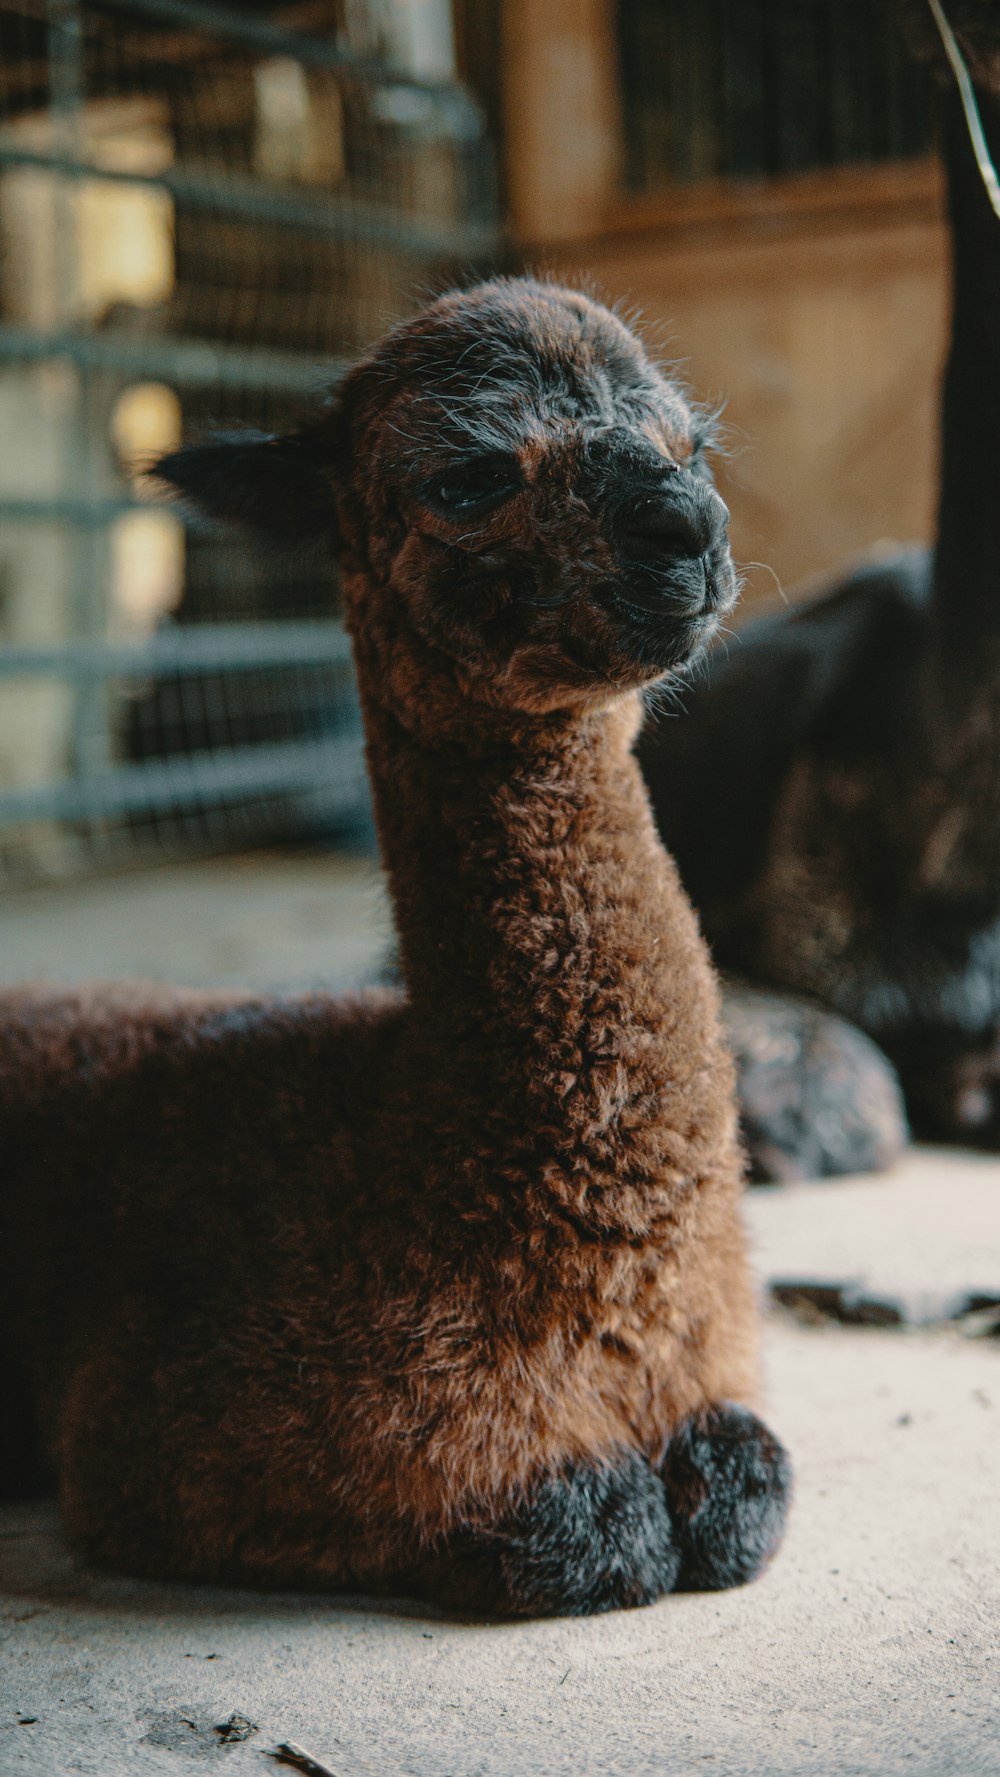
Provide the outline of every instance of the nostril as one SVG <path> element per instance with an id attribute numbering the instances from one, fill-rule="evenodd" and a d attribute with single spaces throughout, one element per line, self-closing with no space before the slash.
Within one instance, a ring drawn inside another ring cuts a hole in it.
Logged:
<path id="1" fill-rule="evenodd" d="M 645 560 L 650 558 L 680 560 L 700 558 L 722 539 L 729 516 L 724 503 L 710 490 L 706 490 L 708 498 L 669 498 L 659 494 L 645 494 L 629 497 L 617 509 L 611 522 L 617 543 L 630 554 Z"/>
<path id="2" fill-rule="evenodd" d="M 703 552 L 703 545 L 695 527 L 671 506 L 652 497 L 638 497 L 625 502 L 615 515 L 613 525 L 616 536 L 624 544 L 638 544 L 644 554 L 648 551 L 673 557 L 697 556 Z"/>

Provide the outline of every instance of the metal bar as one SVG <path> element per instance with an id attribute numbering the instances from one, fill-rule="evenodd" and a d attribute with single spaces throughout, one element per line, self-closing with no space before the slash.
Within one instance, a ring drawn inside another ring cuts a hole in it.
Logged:
<path id="1" fill-rule="evenodd" d="M 162 509 L 151 503 L 127 497 L 67 496 L 10 497 L 0 496 L 0 521 L 16 523 L 59 523 L 81 527 L 103 527 L 129 511 Z"/>
<path id="2" fill-rule="evenodd" d="M 338 623 L 321 621 L 283 622 L 165 627 L 147 642 L 128 644 L 81 642 L 35 648 L 0 648 L 0 681 L 26 677 L 58 677 L 76 680 L 102 681 L 120 678 L 156 678 L 172 673 L 219 673 L 302 664 L 312 666 L 349 664 L 351 657 L 350 639 Z"/>
<path id="3" fill-rule="evenodd" d="M 342 801 L 345 786 L 356 786 L 359 807 L 364 796 L 360 746 L 355 735 L 311 743 L 301 741 L 239 749 L 99 770 L 80 777 L 0 794 L 0 828 L 40 821 L 86 822 L 154 810 L 195 809 L 206 804 L 312 794 L 321 786 L 338 792 Z"/>
<path id="4" fill-rule="evenodd" d="M 40 153 L 0 139 L 0 165 L 39 170 L 74 179 L 88 179 L 168 191 L 176 201 L 278 225 L 310 229 L 336 239 L 429 258 L 458 259 L 475 257 L 495 249 L 496 234 L 485 226 L 435 230 L 397 221 L 389 210 L 381 214 L 371 205 L 355 208 L 288 188 L 268 187 L 259 182 L 228 175 L 218 178 L 168 167 L 157 173 L 117 169 L 65 155 Z"/>
<path id="5" fill-rule="evenodd" d="M 188 532 L 202 537 L 220 539 L 226 536 L 232 541 L 232 534 L 222 521 L 206 516 L 191 508 L 182 513 L 178 504 L 168 500 L 146 499 L 124 494 L 103 496 L 0 496 L 0 522 L 35 524 L 61 524 L 100 529 L 126 514 L 137 512 L 164 512 L 182 521 Z"/>
<path id="6" fill-rule="evenodd" d="M 66 330 L 44 332 L 0 322 L 0 359 L 21 363 L 63 357 L 90 369 L 122 372 L 132 376 L 176 383 L 179 387 L 224 387 L 294 393 L 315 394 L 344 374 L 350 363 L 345 359 L 313 360 L 306 356 L 259 348 L 246 349 L 182 336 L 161 335 L 139 338 L 112 330 L 88 335 Z"/>
<path id="7" fill-rule="evenodd" d="M 425 78 L 376 57 L 362 55 L 331 42 L 262 20 L 251 19 L 214 4 L 202 4 L 200 0 L 88 0 L 93 9 L 128 14 L 140 13 L 203 32 L 228 38 L 271 55 L 288 55 L 310 65 L 340 70 L 376 84 L 390 84 L 415 88 L 454 103 L 457 89 L 453 83 Z M 476 110 L 468 96 L 461 94 L 473 116 Z"/>
<path id="8" fill-rule="evenodd" d="M 86 82 L 82 0 L 44 0 L 51 87 L 52 151 L 75 163 L 84 153 L 83 118 Z M 101 423 L 99 396 L 93 372 L 84 365 L 74 365 L 74 400 L 66 415 L 60 443 L 61 471 L 60 496 L 83 508 L 92 507 L 103 494 L 101 473 L 95 456 Z M 73 633 L 78 638 L 97 639 L 105 629 L 109 564 L 108 528 L 93 522 L 75 525 L 68 539 L 68 614 Z M 79 190 L 75 183 L 55 183 L 50 186 L 54 215 L 54 277 L 57 323 L 64 328 L 74 326 L 83 298 Z M 104 685 L 96 684 L 74 686 L 71 757 L 78 773 L 108 768 L 112 744 Z"/>

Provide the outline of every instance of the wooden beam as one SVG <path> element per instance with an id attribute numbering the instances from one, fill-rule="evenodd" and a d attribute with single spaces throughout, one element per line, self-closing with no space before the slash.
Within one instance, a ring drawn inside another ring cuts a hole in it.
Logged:
<path id="1" fill-rule="evenodd" d="M 578 239 L 599 231 L 621 183 L 622 142 L 614 0 L 504 0 L 501 37 L 507 182 L 511 231 L 521 245 Z"/>

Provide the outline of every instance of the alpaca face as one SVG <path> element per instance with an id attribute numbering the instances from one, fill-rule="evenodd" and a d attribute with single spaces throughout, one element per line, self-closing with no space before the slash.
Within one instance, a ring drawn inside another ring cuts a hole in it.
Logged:
<path id="1" fill-rule="evenodd" d="M 726 534 L 728 515 L 702 464 L 710 427 L 648 359 L 639 341 L 610 311 L 575 292 L 525 279 L 500 280 L 446 296 L 397 329 L 345 379 L 330 410 L 286 438 L 241 435 L 176 452 L 155 473 L 210 511 L 280 534 L 322 533 L 342 552 L 355 629 L 384 632 L 398 660 L 409 639 L 421 660 L 444 666 L 461 695 L 493 707 L 532 711 L 597 706 L 686 665 L 703 650 L 736 600 L 737 587 Z"/>
<path id="2" fill-rule="evenodd" d="M 736 583 L 726 535 L 728 512 L 706 478 L 701 459 L 708 427 L 649 361 L 637 339 L 608 311 L 575 292 L 513 279 L 447 297 L 397 332 L 349 381 L 343 397 L 352 432 L 350 488 L 374 582 L 391 587 L 407 623 L 453 663 L 467 693 L 497 705 L 534 710 L 607 701 L 609 695 L 653 682 L 700 653 L 736 600 Z"/>

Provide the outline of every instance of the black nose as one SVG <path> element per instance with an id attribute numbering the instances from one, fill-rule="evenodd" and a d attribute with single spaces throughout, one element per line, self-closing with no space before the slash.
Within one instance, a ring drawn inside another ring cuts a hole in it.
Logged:
<path id="1" fill-rule="evenodd" d="M 611 528 L 616 545 L 626 560 L 651 566 L 657 563 L 697 559 L 707 554 L 723 540 L 729 518 L 728 508 L 714 490 L 693 478 L 676 476 L 662 489 L 626 495 L 612 511 Z"/>

